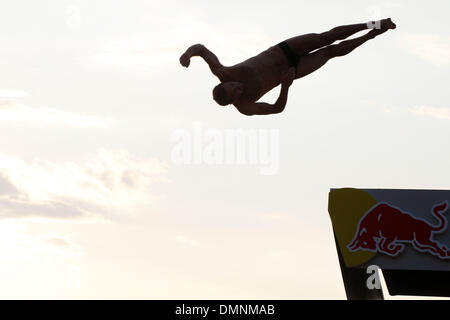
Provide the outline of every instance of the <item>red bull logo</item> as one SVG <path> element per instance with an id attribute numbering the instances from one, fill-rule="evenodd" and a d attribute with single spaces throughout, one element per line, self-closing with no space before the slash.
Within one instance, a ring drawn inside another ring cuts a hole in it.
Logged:
<path id="1" fill-rule="evenodd" d="M 377 204 L 368 210 L 359 221 L 356 233 L 353 239 L 346 247 L 352 252 L 359 250 L 383 253 L 392 256 L 396 256 L 404 250 L 406 244 L 412 245 L 417 251 L 431 254 L 441 259 L 450 259 L 450 251 L 447 246 L 433 239 L 434 235 L 445 231 L 447 227 L 447 221 L 446 217 L 442 215 L 449 207 L 449 201 L 444 202 L 433 206 L 431 211 L 434 217 L 439 221 L 437 225 L 433 225 L 421 218 L 416 217 L 410 213 L 404 212 L 400 209 L 383 202 Z"/>

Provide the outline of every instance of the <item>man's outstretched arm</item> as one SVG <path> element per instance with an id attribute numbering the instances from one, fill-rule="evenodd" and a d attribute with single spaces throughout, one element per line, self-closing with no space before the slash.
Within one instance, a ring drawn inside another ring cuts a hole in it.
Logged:
<path id="1" fill-rule="evenodd" d="M 216 55 L 209 50 L 202 44 L 195 44 L 187 49 L 185 53 L 180 57 L 180 62 L 184 67 L 188 67 L 190 63 L 190 58 L 194 56 L 198 56 L 202 57 L 209 66 L 213 74 L 219 77 L 223 76 L 224 67 L 219 61 Z"/>
<path id="2" fill-rule="evenodd" d="M 240 112 L 246 115 L 265 115 L 270 114 L 281 113 L 285 108 L 287 101 L 289 88 L 293 81 L 295 74 L 295 69 L 291 68 L 285 76 L 281 85 L 281 88 L 279 96 L 277 100 L 274 104 L 264 103 L 255 103 L 240 105 L 236 105 L 236 106 Z"/>
<path id="3" fill-rule="evenodd" d="M 240 112 L 246 115 L 264 115 L 280 113 L 283 111 L 286 105 L 289 87 L 284 86 L 282 85 L 281 89 L 280 94 L 276 102 L 272 104 L 261 102 L 254 103 L 241 106 L 237 106 Z"/>

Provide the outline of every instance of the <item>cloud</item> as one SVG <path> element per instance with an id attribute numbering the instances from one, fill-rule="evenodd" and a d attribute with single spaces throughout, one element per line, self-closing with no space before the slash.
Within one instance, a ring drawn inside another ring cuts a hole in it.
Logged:
<path id="1" fill-rule="evenodd" d="M 23 103 L 23 99 L 29 95 L 26 92 L 17 90 L 0 89 L 0 121 L 9 123 L 13 122 L 14 123 L 37 123 L 43 125 L 54 124 L 64 126 L 87 127 L 110 127 L 114 122 L 113 120 L 102 117 L 69 113 L 52 108 L 39 108 L 31 107 Z"/>
<path id="2" fill-rule="evenodd" d="M 1 212 L 0 217 L 10 217 L 43 216 L 57 218 L 69 218 L 81 216 L 85 213 L 82 210 L 65 203 L 56 201 L 49 201 L 41 202 L 37 201 L 33 202 L 29 201 L 18 200 L 11 198 L 0 199 L 0 206 Z"/>
<path id="3" fill-rule="evenodd" d="M 0 89 L 0 99 L 5 98 L 24 98 L 28 96 L 28 95 L 25 91 L 10 89 Z"/>
<path id="4" fill-rule="evenodd" d="M 410 35 L 405 38 L 406 45 L 410 52 L 424 60 L 432 64 L 439 66 L 446 66 L 450 65 L 450 36 L 439 35 L 423 34 L 417 34 L 415 35 Z"/>
<path id="5" fill-rule="evenodd" d="M 14 186 L 4 174 L 0 172 L 0 197 L 3 195 L 15 195 L 19 193 L 18 189 Z"/>
<path id="6" fill-rule="evenodd" d="M 386 114 L 397 116 L 399 115 L 404 116 L 411 114 L 422 117 L 427 117 L 444 120 L 450 120 L 450 108 L 444 107 L 437 107 L 424 105 L 420 105 L 409 107 L 404 107 L 393 105 L 387 106 L 380 103 L 382 102 L 372 101 L 364 101 L 365 104 L 370 106 L 377 110 Z"/>
<path id="7" fill-rule="evenodd" d="M 152 193 L 152 187 L 157 184 L 170 182 L 166 177 L 167 165 L 156 158 L 145 159 L 138 157 L 125 150 L 112 150 L 101 148 L 97 155 L 82 163 L 67 162 L 63 163 L 35 160 L 30 162 L 26 162 L 19 158 L 4 155 L 0 155 L 0 217 L 21 217 L 84 218 L 100 216 L 107 217 L 120 217 L 142 212 L 142 206 L 150 210 L 158 197 Z"/>
<path id="8" fill-rule="evenodd" d="M 52 237 L 44 240 L 45 243 L 52 246 L 64 248 L 69 248 L 74 246 L 71 242 L 65 239 L 56 237 Z"/>
<path id="9" fill-rule="evenodd" d="M 4 109 L 9 109 L 14 107 L 18 104 L 18 100 L 27 97 L 27 93 L 23 91 L 6 89 L 0 89 L 0 112 Z"/>
<path id="10" fill-rule="evenodd" d="M 72 258 L 82 255 L 82 250 L 78 245 L 74 243 L 65 236 L 61 235 L 42 234 L 38 235 L 27 232 L 24 224 L 20 222 L 12 220 L 0 220 L 0 253 L 0 261 L 10 263 L 15 260 L 24 261 L 31 261 L 35 263 L 37 259 Z"/>
<path id="11" fill-rule="evenodd" d="M 104 128 L 109 127 L 115 122 L 113 120 L 100 117 L 74 114 L 61 111 L 51 108 L 36 108 L 30 107 L 11 99 L 0 101 L 0 121 L 9 123 L 14 122 L 29 122 L 38 123 L 42 125 L 46 125 L 51 124 L 55 125 L 81 127 L 100 127 Z"/>
<path id="12" fill-rule="evenodd" d="M 409 109 L 410 112 L 416 115 L 421 116 L 431 117 L 433 118 L 445 120 L 450 120 L 450 108 L 425 106 L 421 105 L 423 106 L 417 106 Z"/>
<path id="13" fill-rule="evenodd" d="M 193 247 L 195 247 L 199 245 L 199 242 L 189 237 L 183 236 L 184 235 L 179 235 L 175 237 L 175 242 L 179 243 L 179 244 L 188 246 Z"/>

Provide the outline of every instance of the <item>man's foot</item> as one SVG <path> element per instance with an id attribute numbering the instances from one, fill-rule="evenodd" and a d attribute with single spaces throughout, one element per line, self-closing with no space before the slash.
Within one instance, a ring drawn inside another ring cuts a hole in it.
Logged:
<path id="1" fill-rule="evenodd" d="M 391 18 L 386 18 L 388 19 L 383 19 L 379 22 L 381 22 L 381 28 L 384 29 L 394 29 L 396 28 L 396 24 L 392 22 Z"/>
<path id="2" fill-rule="evenodd" d="M 386 18 L 388 19 L 384 19 L 376 21 L 371 21 L 367 23 L 367 28 L 372 29 L 382 29 L 386 30 L 391 29 L 395 29 L 396 27 L 396 25 L 392 22 L 391 18 Z"/>

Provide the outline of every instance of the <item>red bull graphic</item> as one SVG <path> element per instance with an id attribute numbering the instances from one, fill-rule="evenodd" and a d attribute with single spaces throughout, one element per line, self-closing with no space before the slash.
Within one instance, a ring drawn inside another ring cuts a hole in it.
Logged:
<path id="1" fill-rule="evenodd" d="M 447 220 L 443 213 L 446 212 L 450 203 L 446 201 L 433 206 L 431 211 L 434 217 L 439 221 L 437 225 L 433 225 L 426 221 L 391 205 L 385 202 L 380 202 L 368 210 L 359 221 L 356 233 L 353 239 L 347 246 L 350 252 L 354 252 L 360 250 L 374 252 L 378 252 L 392 256 L 396 256 L 404 250 L 406 244 L 411 244 L 417 251 L 431 254 L 441 259 L 450 259 L 450 251 L 447 246 L 433 239 L 434 235 L 443 232 L 447 229 Z"/>

